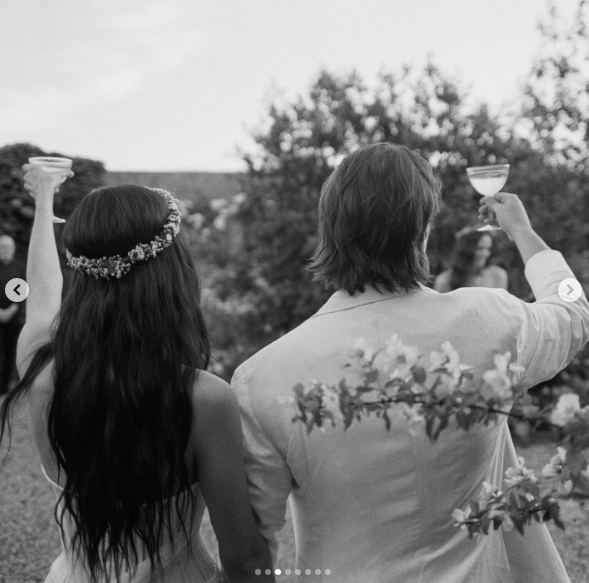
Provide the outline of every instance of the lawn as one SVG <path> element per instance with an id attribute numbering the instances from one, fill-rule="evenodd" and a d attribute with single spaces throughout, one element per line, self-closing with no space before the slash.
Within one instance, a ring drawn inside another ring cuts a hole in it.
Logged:
<path id="1" fill-rule="evenodd" d="M 54 493 L 41 474 L 39 463 L 29 434 L 26 414 L 20 407 L 14 419 L 12 447 L 0 474 L 0 583 L 30 583 L 43 581 L 53 560 L 58 556 L 60 549 L 58 531 L 53 519 Z M 587 583 L 589 570 L 589 520 L 582 514 L 575 518 L 575 505 L 563 509 L 568 528 L 564 533 L 550 523 L 549 527 L 573 583 Z M 545 443 L 538 443 L 526 448 L 519 448 L 519 453 L 525 457 L 528 466 L 539 472 L 550 457 L 553 446 Z M 287 525 L 281 533 L 282 550 L 280 564 L 283 569 L 294 567 L 294 539 L 289 515 Z M 214 543 L 214 536 L 206 517 L 203 527 L 205 539 L 212 547 Z M 278 580 L 284 583 L 289 583 L 294 580 L 294 576 L 281 575 Z M 2 459 L 6 452 L 5 446 L 0 453 Z"/>

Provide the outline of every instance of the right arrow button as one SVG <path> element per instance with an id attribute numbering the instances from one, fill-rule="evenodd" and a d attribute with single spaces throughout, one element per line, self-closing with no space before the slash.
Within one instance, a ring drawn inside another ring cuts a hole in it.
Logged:
<path id="1" fill-rule="evenodd" d="M 581 284 L 575 279 L 571 278 L 567 278 L 560 282 L 558 289 L 558 293 L 561 299 L 567 302 L 571 302 L 575 301 L 581 297 L 583 290 Z"/>

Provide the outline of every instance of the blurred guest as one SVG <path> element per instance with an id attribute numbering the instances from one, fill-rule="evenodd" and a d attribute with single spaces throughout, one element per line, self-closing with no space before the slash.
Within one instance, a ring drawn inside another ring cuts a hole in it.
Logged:
<path id="1" fill-rule="evenodd" d="M 479 231 L 472 227 L 467 227 L 457 233 L 451 266 L 436 277 L 434 284 L 434 289 L 439 292 L 447 292 L 464 287 L 479 287 L 508 289 L 508 277 L 506 271 L 497 265 L 488 265 L 493 249 L 493 238 L 488 232 Z"/>
<path id="2" fill-rule="evenodd" d="M 8 282 L 14 278 L 25 279 L 24 268 L 13 260 L 16 247 L 13 238 L 4 234 L 0 239 L 0 395 L 8 392 L 15 370 L 16 344 L 23 322 L 24 311 L 22 305 L 11 300 L 6 296 L 5 289 Z"/>

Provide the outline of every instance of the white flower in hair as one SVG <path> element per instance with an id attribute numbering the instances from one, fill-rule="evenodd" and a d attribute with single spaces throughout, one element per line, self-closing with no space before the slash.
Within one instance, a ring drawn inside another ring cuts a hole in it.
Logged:
<path id="1" fill-rule="evenodd" d="M 149 243 L 140 243 L 123 257 L 119 255 L 94 259 L 82 256 L 76 257 L 70 251 L 66 250 L 67 261 L 69 266 L 96 278 L 103 277 L 109 279 L 113 277 L 118 279 L 129 272 L 133 264 L 139 261 L 145 261 L 172 244 L 173 238 L 179 233 L 181 217 L 177 200 L 166 190 L 154 188 L 149 189 L 163 196 L 166 200 L 169 213 L 162 233 Z"/>

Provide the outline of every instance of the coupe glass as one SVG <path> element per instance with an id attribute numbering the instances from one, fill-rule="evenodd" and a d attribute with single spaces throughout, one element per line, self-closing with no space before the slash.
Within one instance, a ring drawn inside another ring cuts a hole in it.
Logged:
<path id="1" fill-rule="evenodd" d="M 492 196 L 501 191 L 507 180 L 510 166 L 508 163 L 501 165 L 494 165 L 474 167 L 470 167 L 466 169 L 470 182 L 474 189 L 483 196 Z M 487 225 L 478 229 L 478 231 L 484 231 L 501 230 L 501 228 L 495 226 Z"/>
<path id="2" fill-rule="evenodd" d="M 33 157 L 28 159 L 30 164 L 40 166 L 45 172 L 63 172 L 72 168 L 72 159 L 57 157 Z M 53 219 L 53 223 L 63 223 L 67 221 L 65 219 L 54 216 Z M 63 182 L 67 179 L 64 177 L 62 181 Z"/>

